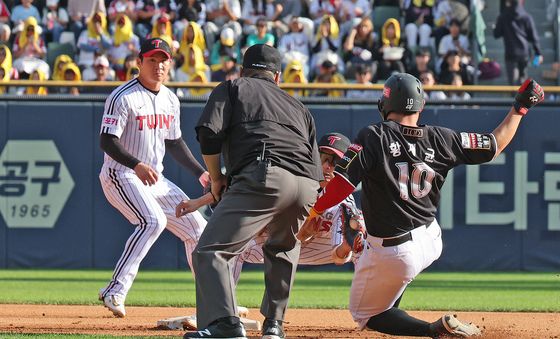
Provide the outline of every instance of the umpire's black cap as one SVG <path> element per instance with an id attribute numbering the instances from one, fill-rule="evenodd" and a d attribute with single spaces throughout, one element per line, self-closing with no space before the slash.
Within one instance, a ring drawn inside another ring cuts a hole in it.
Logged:
<path id="1" fill-rule="evenodd" d="M 281 56 L 277 49 L 268 45 L 264 44 L 255 44 L 247 49 L 244 55 L 243 60 L 243 68 L 249 68 L 253 69 L 266 70 L 270 71 L 274 73 L 281 71 Z"/>
<path id="2" fill-rule="evenodd" d="M 351 143 L 347 137 L 342 134 L 333 132 L 323 135 L 318 143 L 319 150 L 327 149 L 335 153 L 339 158 L 343 157 L 347 149 Z"/>

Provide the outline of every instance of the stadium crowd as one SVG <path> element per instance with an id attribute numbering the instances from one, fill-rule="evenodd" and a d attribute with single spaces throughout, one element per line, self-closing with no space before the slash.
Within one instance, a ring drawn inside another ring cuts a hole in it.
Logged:
<path id="1" fill-rule="evenodd" d="M 84 80 L 105 81 L 130 79 L 137 74 L 136 55 L 143 40 L 152 37 L 160 37 L 171 45 L 174 52 L 173 65 L 169 81 L 211 82 L 237 78 L 243 52 L 254 43 L 265 43 L 277 47 L 283 56 L 283 81 L 291 83 L 339 83 L 352 82 L 364 84 L 382 82 L 394 72 L 410 72 L 427 85 L 439 83 L 456 85 L 473 84 L 475 72 L 472 59 L 472 45 L 469 36 L 470 0 L 182 0 L 0 0 L 0 74 L 4 83 L 12 79 L 45 79 L 79 81 Z M 372 98 L 371 91 L 353 90 L 315 90 L 311 91 L 291 90 L 293 95 L 363 98 Z M 86 88 L 53 88 L 48 89 L 49 93 L 109 93 L 111 88 L 96 87 Z M 20 94 L 48 94 L 45 87 L 12 88 L 0 90 Z M 448 93 L 433 91 L 428 94 L 433 99 L 468 98 L 468 93 Z M 207 89 L 178 89 L 178 95 L 207 95 Z"/>

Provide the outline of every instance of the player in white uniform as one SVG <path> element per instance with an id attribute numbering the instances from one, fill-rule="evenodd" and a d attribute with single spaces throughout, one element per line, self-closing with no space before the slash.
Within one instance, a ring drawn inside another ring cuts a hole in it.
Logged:
<path id="1" fill-rule="evenodd" d="M 350 261 L 353 254 L 349 245 L 343 241 L 342 231 L 342 204 L 345 204 L 361 215 L 355 204 L 354 198 L 350 195 L 342 202 L 330 208 L 323 213 L 318 223 L 320 231 L 309 240 L 302 244 L 299 261 L 299 265 L 321 265 L 334 263 L 340 265 Z M 322 188 L 333 178 L 336 161 L 341 158 L 350 144 L 350 140 L 345 136 L 339 133 L 328 133 L 322 137 L 318 143 L 325 180 L 321 184 Z M 245 252 L 238 256 L 234 269 L 234 279 L 238 281 L 243 262 L 263 264 L 264 260 L 262 246 L 268 236 L 264 233 L 254 239 Z M 209 193 L 199 198 L 181 202 L 177 207 L 177 215 L 182 215 L 195 211 L 203 205 L 214 202 L 212 197 Z M 321 189 L 320 195 L 324 193 Z M 353 261 L 357 259 L 356 254 Z"/>
<path id="2" fill-rule="evenodd" d="M 114 90 L 106 100 L 100 135 L 101 147 L 105 153 L 103 166 L 99 175 L 103 191 L 109 203 L 122 213 L 136 228 L 126 243 L 124 251 L 117 263 L 111 280 L 105 288 L 101 289 L 99 297 L 115 316 L 125 317 L 124 301 L 138 271 L 139 265 L 161 233 L 166 228 L 184 242 L 188 263 L 191 268 L 191 253 L 207 223 L 200 213 L 195 212 L 182 217 L 175 217 L 175 208 L 178 203 L 188 198 L 182 190 L 162 175 L 163 167 L 162 161 L 166 150 L 183 166 L 191 170 L 203 186 L 208 185 L 208 174 L 192 154 L 181 137 L 180 122 L 180 109 L 178 97 L 161 83 L 167 78 L 171 62 L 171 50 L 168 44 L 163 40 L 156 38 L 148 40 L 142 45 L 138 62 L 140 71 L 139 76 Z"/>

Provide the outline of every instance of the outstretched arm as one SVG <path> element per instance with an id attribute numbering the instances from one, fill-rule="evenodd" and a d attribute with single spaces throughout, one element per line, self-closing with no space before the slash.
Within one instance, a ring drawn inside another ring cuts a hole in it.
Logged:
<path id="1" fill-rule="evenodd" d="M 184 200 L 179 203 L 176 208 L 176 217 L 180 217 L 193 212 L 197 210 L 202 206 L 211 204 L 215 201 L 210 191 L 202 196 L 196 199 Z"/>
<path id="2" fill-rule="evenodd" d="M 541 86 L 535 81 L 531 79 L 527 79 L 520 87 L 517 94 L 513 105 L 508 114 L 492 133 L 496 139 L 497 149 L 496 156 L 500 154 L 512 140 L 517 130 L 522 118 L 528 111 L 532 107 L 536 105 L 544 100 L 544 92 Z"/>

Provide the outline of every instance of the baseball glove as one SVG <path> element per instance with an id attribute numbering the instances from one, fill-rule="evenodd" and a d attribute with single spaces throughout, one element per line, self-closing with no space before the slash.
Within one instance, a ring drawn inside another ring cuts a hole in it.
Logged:
<path id="1" fill-rule="evenodd" d="M 519 114 L 524 115 L 527 113 L 530 108 L 536 105 L 544 100 L 544 91 L 540 85 L 535 81 L 531 79 L 527 79 L 519 88 L 514 101 L 513 105 L 515 109 Z"/>
<path id="2" fill-rule="evenodd" d="M 354 253 L 361 253 L 364 247 L 366 236 L 367 238 L 367 233 L 363 225 L 362 219 L 361 215 L 357 214 L 351 207 L 346 204 L 341 204 L 342 210 L 342 230 L 341 230 L 344 241 L 351 247 Z"/>

